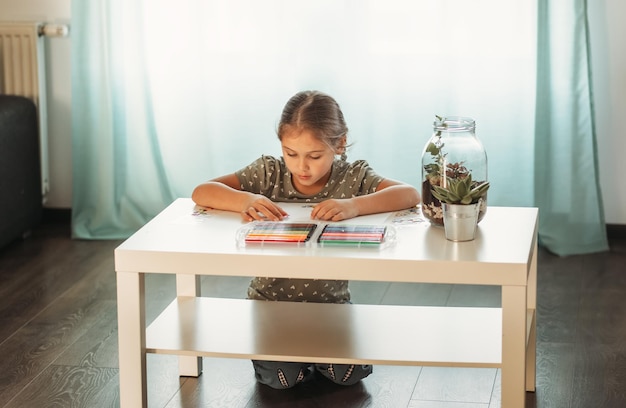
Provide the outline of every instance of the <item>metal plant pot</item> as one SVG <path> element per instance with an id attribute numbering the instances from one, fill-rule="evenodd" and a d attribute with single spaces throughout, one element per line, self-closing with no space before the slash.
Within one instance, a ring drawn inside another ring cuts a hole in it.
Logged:
<path id="1" fill-rule="evenodd" d="M 442 203 L 443 220 L 446 240 L 454 241 L 469 241 L 474 240 L 481 202 L 467 205 Z"/>

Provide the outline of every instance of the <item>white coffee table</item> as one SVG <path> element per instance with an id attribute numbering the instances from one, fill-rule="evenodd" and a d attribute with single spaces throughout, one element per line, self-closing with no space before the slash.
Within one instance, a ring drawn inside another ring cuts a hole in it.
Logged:
<path id="1" fill-rule="evenodd" d="M 235 236 L 243 224 L 238 214 L 212 210 L 198 215 L 193 202 L 186 198 L 177 200 L 115 250 L 118 304 L 120 395 L 122 408 L 147 407 L 146 353 L 180 355 L 180 375 L 197 376 L 202 372 L 201 356 L 290 361 L 400 365 L 479 367 L 500 367 L 502 376 L 501 398 L 503 407 L 525 407 L 525 391 L 534 391 L 536 354 L 536 294 L 538 209 L 534 208 L 489 207 L 473 241 L 458 243 L 445 240 L 443 229 L 420 223 L 395 226 L 395 241 L 381 248 L 321 247 L 314 243 L 301 246 L 269 245 L 252 247 L 238 244 Z M 435 307 L 376 305 L 345 305 L 254 301 L 242 299 L 220 299 L 200 297 L 200 275 L 279 277 L 452 284 L 495 285 L 502 287 L 502 308 Z M 144 277 L 146 273 L 176 274 L 177 297 L 148 328 L 145 322 L 145 292 Z M 352 223 L 378 223 L 389 219 L 389 214 L 355 218 Z M 292 214 L 311 211 L 296 203 L 283 206 Z"/>

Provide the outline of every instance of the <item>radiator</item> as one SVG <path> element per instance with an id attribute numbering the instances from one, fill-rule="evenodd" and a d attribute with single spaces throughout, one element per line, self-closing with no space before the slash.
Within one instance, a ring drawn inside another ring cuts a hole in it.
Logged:
<path id="1" fill-rule="evenodd" d="M 37 108 L 39 136 L 39 144 L 41 171 L 42 195 L 44 202 L 49 191 L 48 134 L 46 102 L 45 63 L 43 30 L 44 24 L 32 22 L 12 22 L 8 23 L 0 22 L 0 94 L 24 96 L 32 100 Z"/>

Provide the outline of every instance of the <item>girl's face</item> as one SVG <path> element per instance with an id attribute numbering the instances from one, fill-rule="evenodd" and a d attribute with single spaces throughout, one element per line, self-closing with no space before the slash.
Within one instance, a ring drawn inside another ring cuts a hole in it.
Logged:
<path id="1" fill-rule="evenodd" d="M 286 131 L 283 135 L 281 141 L 283 156 L 287 167 L 292 174 L 292 182 L 295 188 L 301 193 L 307 195 L 314 195 L 321 191 L 327 182 L 330 176 L 332 164 L 336 153 L 330 146 L 316 138 L 312 132 L 308 130 L 297 130 Z"/>

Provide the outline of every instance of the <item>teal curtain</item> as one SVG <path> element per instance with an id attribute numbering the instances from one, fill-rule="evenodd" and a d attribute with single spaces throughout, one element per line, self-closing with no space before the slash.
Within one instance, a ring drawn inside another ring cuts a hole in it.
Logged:
<path id="1" fill-rule="evenodd" d="M 599 178 L 593 103 L 587 5 L 585 0 L 552 0 L 539 2 L 538 19 L 538 61 L 535 145 L 535 199 L 540 211 L 539 235 L 541 244 L 559 255 L 581 254 L 608 250 L 608 246 Z"/>
<path id="2" fill-rule="evenodd" d="M 137 27 L 144 21 L 137 13 L 139 8 L 123 6 L 121 1 L 96 0 L 88 2 L 72 2 L 73 11 L 72 100 L 72 139 L 73 179 L 72 232 L 74 237 L 92 239 L 125 238 L 175 199 L 165 170 L 158 138 L 146 72 L 146 60 L 142 53 L 142 30 Z"/>
<path id="3" fill-rule="evenodd" d="M 422 149 L 431 135 L 434 115 L 457 115 L 473 117 L 489 158 L 490 206 L 540 206 L 542 245 L 559 254 L 600 251 L 603 225 L 593 142 L 592 111 L 581 116 L 583 105 L 590 110 L 590 93 L 579 92 L 582 86 L 589 88 L 586 56 L 580 56 L 586 25 L 573 25 L 585 12 L 584 5 L 571 1 L 545 3 L 493 0 L 414 0 L 317 0 L 185 0 L 174 4 L 164 0 L 99 0 L 73 3 L 72 96 L 74 178 L 72 231 L 75 238 L 126 238 L 176 198 L 189 196 L 194 186 L 203 181 L 239 169 L 262 154 L 281 154 L 274 130 L 282 108 L 288 97 L 303 89 L 317 89 L 333 95 L 341 105 L 349 125 L 352 145 L 348 159 L 366 158 L 379 174 L 420 186 Z M 591 166 L 589 184 L 575 201 L 565 193 L 567 184 L 551 169 L 584 165 Z M 577 58 L 561 53 L 548 9 L 573 31 L 565 42 Z M 597 217 L 585 224 L 586 236 L 571 237 L 580 227 L 580 213 L 590 214 L 593 201 Z M 564 84 L 560 65 L 568 65 L 573 74 Z M 592 229 L 598 232 L 594 243 L 587 239 Z M 546 222 L 558 223 L 559 230 Z"/>

